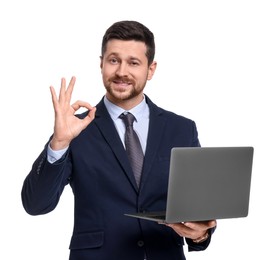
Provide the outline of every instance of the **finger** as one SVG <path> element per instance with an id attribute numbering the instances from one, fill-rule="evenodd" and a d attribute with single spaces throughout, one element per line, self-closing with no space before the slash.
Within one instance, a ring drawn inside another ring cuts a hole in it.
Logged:
<path id="1" fill-rule="evenodd" d="M 71 101 L 71 99 L 74 87 L 76 81 L 76 77 L 72 76 L 72 77 L 67 88 L 66 93 L 66 97 L 65 95 L 66 99 L 66 102 L 70 103 Z"/>
<path id="2" fill-rule="evenodd" d="M 56 107 L 57 105 L 58 99 L 57 101 L 57 96 L 55 90 L 53 86 L 50 86 L 50 90 L 52 99 L 53 106 Z"/>
<path id="3" fill-rule="evenodd" d="M 66 82 L 65 78 L 62 78 L 61 81 L 61 85 L 59 95 L 59 102 L 63 102 L 64 101 L 65 93 L 66 86 Z"/>
<path id="4" fill-rule="evenodd" d="M 197 222 L 184 222 L 183 225 L 191 229 L 198 229 L 198 227 L 201 227 L 201 223 Z"/>
<path id="5" fill-rule="evenodd" d="M 184 226 L 184 224 L 179 223 L 176 223 L 172 224 L 167 224 L 167 226 L 168 226 L 175 230 L 180 231 L 184 230 L 189 229 L 188 227 Z"/>
<path id="6" fill-rule="evenodd" d="M 176 224 L 170 224 L 166 225 L 173 229 L 176 233 L 182 237 L 187 236 L 189 236 L 191 231 L 193 230 L 191 230 L 183 225 L 184 224 L 178 223 L 174 223 Z"/>
<path id="7" fill-rule="evenodd" d="M 95 117 L 96 108 L 95 107 L 91 109 L 88 114 L 83 120 L 86 126 L 87 125 L 92 121 L 93 121 L 93 120 Z"/>
<path id="8" fill-rule="evenodd" d="M 82 101 L 77 101 L 73 104 L 72 105 L 72 109 L 73 107 L 74 111 L 76 111 L 81 108 L 85 108 L 89 110 L 92 110 L 93 108 L 89 103 Z"/>
<path id="9" fill-rule="evenodd" d="M 208 224 L 209 227 L 212 228 L 217 226 L 217 221 L 215 220 L 211 220 Z"/>
<path id="10" fill-rule="evenodd" d="M 185 222 L 184 224 L 185 226 L 190 228 L 192 229 L 199 230 L 203 230 L 211 228 L 216 226 L 216 220 L 210 220 L 212 221 L 208 221 L 194 222 Z"/>
<path id="11" fill-rule="evenodd" d="M 87 116 L 87 119 L 88 117 L 91 121 L 95 118 L 96 108 L 96 107 L 93 107 L 89 112 Z"/>

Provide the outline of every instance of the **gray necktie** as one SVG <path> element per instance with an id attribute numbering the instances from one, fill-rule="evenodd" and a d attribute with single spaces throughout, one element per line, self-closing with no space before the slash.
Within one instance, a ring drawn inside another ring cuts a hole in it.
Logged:
<path id="1" fill-rule="evenodd" d="M 139 139 L 136 133 L 133 128 L 133 123 L 135 119 L 135 118 L 131 113 L 127 113 L 125 114 L 121 114 L 120 117 L 123 121 L 126 127 L 125 138 L 125 142 L 126 150 L 136 181 L 136 182 L 138 186 L 139 187 L 141 176 L 144 156 Z"/>

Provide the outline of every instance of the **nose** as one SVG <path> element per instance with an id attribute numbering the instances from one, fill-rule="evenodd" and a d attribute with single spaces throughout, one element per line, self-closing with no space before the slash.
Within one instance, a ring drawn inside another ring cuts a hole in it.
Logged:
<path id="1" fill-rule="evenodd" d="M 120 63 L 117 70 L 116 71 L 116 75 L 118 75 L 120 77 L 124 77 L 128 75 L 128 69 L 127 64 L 126 64 L 122 62 L 123 63 Z"/>

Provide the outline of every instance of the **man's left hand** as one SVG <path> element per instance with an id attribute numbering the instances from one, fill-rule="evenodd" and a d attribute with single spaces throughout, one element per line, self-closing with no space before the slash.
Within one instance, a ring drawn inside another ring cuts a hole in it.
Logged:
<path id="1" fill-rule="evenodd" d="M 165 224 L 168 226 L 172 228 L 176 233 L 182 237 L 191 238 L 189 239 L 196 240 L 200 240 L 198 239 L 204 237 L 210 228 L 214 228 L 217 224 L 216 220 L 212 220 L 210 221 L 188 222 L 177 223 L 173 224 Z"/>

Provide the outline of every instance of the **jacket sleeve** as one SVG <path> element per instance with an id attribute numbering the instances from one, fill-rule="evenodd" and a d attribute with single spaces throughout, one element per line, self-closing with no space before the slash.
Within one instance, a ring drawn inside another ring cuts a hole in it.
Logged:
<path id="1" fill-rule="evenodd" d="M 67 151 L 65 155 L 59 160 L 53 164 L 49 163 L 47 159 L 47 144 L 44 149 L 34 163 L 30 172 L 25 179 L 23 185 L 21 193 L 22 203 L 25 210 L 28 214 L 32 215 L 36 215 L 45 214 L 51 211 L 56 207 L 58 203 L 65 186 L 69 183 L 71 170 L 71 164 L 69 158 L 69 152 Z"/>
<path id="2" fill-rule="evenodd" d="M 186 238 L 186 241 L 188 245 L 188 251 L 202 251 L 206 249 L 209 245 L 211 241 L 212 235 L 214 232 L 216 228 L 217 227 L 209 229 L 209 235 L 208 239 L 200 243 L 196 243 L 191 239 Z"/>
<path id="3" fill-rule="evenodd" d="M 198 133 L 196 125 L 196 124 L 193 120 L 192 129 L 192 134 L 193 132 L 192 137 L 192 146 L 195 147 L 200 147 L 201 145 L 198 137 Z"/>

